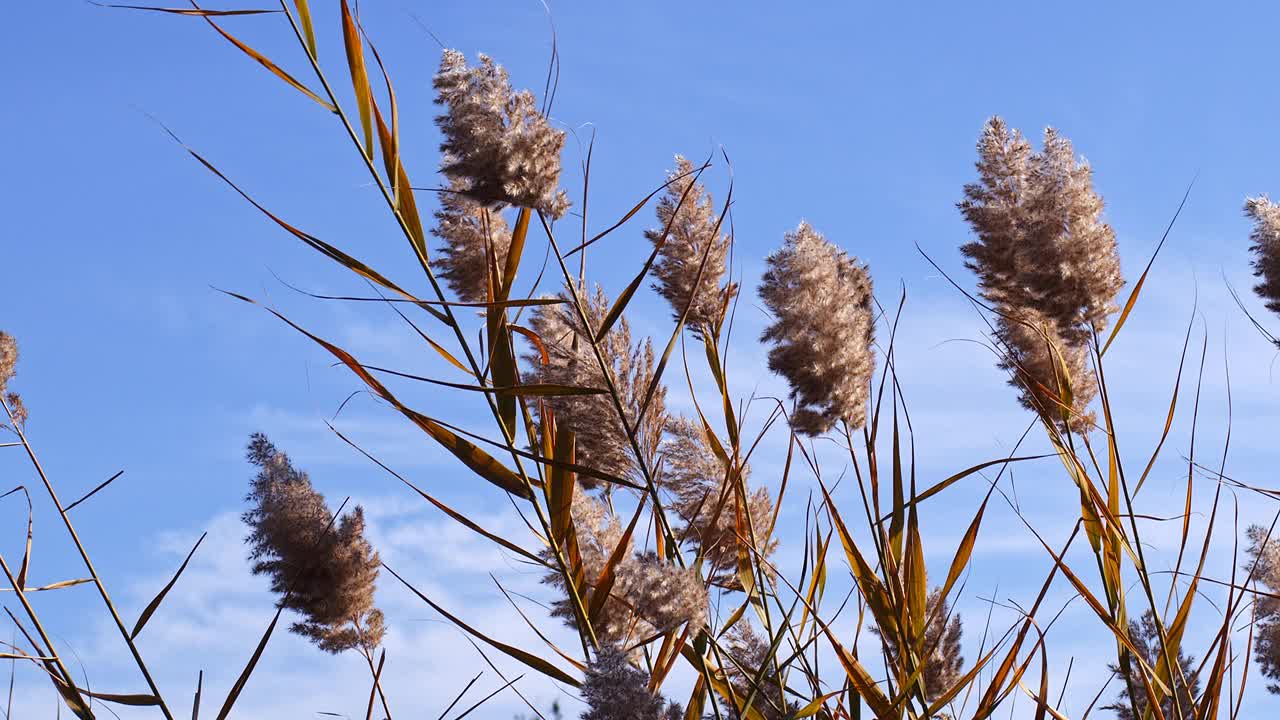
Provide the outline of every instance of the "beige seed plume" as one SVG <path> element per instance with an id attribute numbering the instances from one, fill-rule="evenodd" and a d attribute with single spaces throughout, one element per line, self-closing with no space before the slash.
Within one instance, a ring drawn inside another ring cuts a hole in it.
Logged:
<path id="1" fill-rule="evenodd" d="M 736 294 L 736 284 L 731 282 L 722 287 L 721 282 L 726 272 L 729 247 L 728 234 L 720 232 L 719 221 L 712 198 L 702 183 L 695 181 L 695 168 L 689 160 L 679 155 L 675 156 L 676 168 L 667 175 L 670 183 L 656 206 L 657 227 L 645 231 L 645 237 L 655 246 L 662 243 L 658 259 L 653 268 L 655 290 L 672 305 L 673 318 L 678 320 L 689 306 L 686 324 L 694 333 L 718 329 L 727 299 Z"/>
<path id="2" fill-rule="evenodd" d="M 1000 365 L 1012 373 L 1011 384 L 1020 389 L 1022 404 L 1081 432 L 1094 424 L 1086 408 L 1098 391 L 1089 360 L 1092 335 L 1104 331 L 1116 307 L 1115 298 L 1123 283 L 1114 232 L 1102 219 L 1103 201 L 1093 188 L 1091 167 L 1076 158 L 1071 143 L 1051 128 L 1045 131 L 1043 149 L 1035 153 L 1023 136 L 996 117 L 989 120 L 977 145 L 979 180 L 964 187 L 965 198 L 958 206 L 977 238 L 961 247 L 967 266 L 978 275 L 980 293 L 999 313 L 995 335 L 1005 356 Z M 1071 407 L 1063 407 L 1067 396 Z"/>
<path id="3" fill-rule="evenodd" d="M 1018 310 L 1008 309 L 1005 316 L 997 318 L 995 337 L 1005 352 L 999 366 L 1011 373 L 1009 384 L 1020 390 L 1020 402 L 1026 408 L 1052 418 L 1078 432 L 1086 432 L 1095 425 L 1095 415 L 1087 407 L 1098 392 L 1097 381 L 1090 362 L 1090 352 L 1087 345 L 1071 342 L 1058 334 L 1058 328 L 1051 320 L 1033 310 Z M 1069 406 L 1064 403 L 1064 398 L 1071 398 Z"/>
<path id="4" fill-rule="evenodd" d="M 962 625 L 959 615 L 952 613 L 947 603 L 941 599 L 940 589 L 936 588 L 929 593 L 926 603 L 926 621 L 923 645 L 924 655 L 920 659 L 924 667 L 921 673 L 927 699 L 932 701 L 955 685 L 962 676 L 964 659 L 961 654 Z M 874 625 L 871 631 L 884 642 L 888 663 L 904 671 L 906 666 L 896 637 L 887 637 Z"/>
<path id="5" fill-rule="evenodd" d="M 978 276 L 981 295 L 998 308 L 1031 309 L 1055 322 L 1066 339 L 1074 344 L 1084 344 L 1094 328 L 1101 333 L 1115 307 L 1115 297 L 1123 283 L 1113 229 L 1101 220 L 1103 203 L 1092 187 L 1092 171 L 1087 163 L 1077 162 L 1070 142 L 1051 128 L 1045 131 L 1043 151 L 1033 153 L 1025 139 L 997 118 L 990 119 L 978 144 L 979 182 L 967 185 L 959 207 L 978 239 L 961 247 L 968 265 Z"/>
<path id="6" fill-rule="evenodd" d="M 7 332 L 0 331 L 0 396 L 3 396 L 15 423 L 20 426 L 26 422 L 27 412 L 20 396 L 15 392 L 7 391 L 7 385 L 16 373 L 16 367 L 19 356 L 18 346 L 15 338 Z M 0 413 L 0 429 L 7 428 L 9 418 Z"/>
<path id="7" fill-rule="evenodd" d="M 1247 537 L 1250 543 L 1247 551 L 1249 558 L 1246 570 L 1251 571 L 1254 579 L 1266 594 L 1260 593 L 1254 597 L 1256 618 L 1254 647 L 1256 660 L 1263 675 L 1272 681 L 1267 687 L 1272 694 L 1280 694 L 1280 539 L 1274 531 L 1268 538 L 1268 528 L 1260 525 L 1253 525 L 1247 529 Z"/>
<path id="8" fill-rule="evenodd" d="M 707 590 L 692 568 L 681 568 L 662 561 L 654 553 L 634 553 L 628 543 L 623 559 L 616 565 L 614 586 L 592 626 L 600 642 L 624 645 L 689 624 L 695 631 L 704 624 L 708 606 Z M 584 492 L 577 492 L 574 497 L 571 512 L 585 579 L 589 584 L 596 581 L 623 538 L 621 523 L 606 504 Z M 559 572 L 550 572 L 543 580 L 566 594 L 552 604 L 552 616 L 563 618 L 570 627 L 576 627 L 576 617 Z"/>
<path id="9" fill-rule="evenodd" d="M 738 696 L 744 699 L 752 695 L 754 689 L 757 699 L 751 706 L 766 720 L 783 720 L 794 716 L 800 708 L 794 701 L 788 702 L 783 693 L 785 682 L 783 675 L 778 669 L 777 654 L 789 654 L 785 645 L 780 646 L 778 652 L 771 652 L 770 639 L 760 634 L 747 619 L 738 621 L 725 635 L 724 650 L 728 656 L 724 663 L 726 673 Z"/>
<path id="10" fill-rule="evenodd" d="M 464 184 L 454 180 L 450 192 L 440 193 L 440 209 L 435 212 L 436 224 L 431 233 L 443 241 L 441 253 L 431 260 L 432 266 L 437 270 L 460 300 L 467 302 L 488 302 L 490 256 L 494 258 L 499 270 L 504 267 L 511 240 L 511 233 L 498 207 L 488 208 L 473 201 L 462 192 Z"/>
<path id="11" fill-rule="evenodd" d="M 1266 195 L 1246 199 L 1244 213 L 1254 222 L 1250 237 L 1252 244 L 1250 248 L 1254 255 L 1253 266 L 1255 275 L 1262 281 L 1254 287 L 1255 291 L 1266 303 L 1267 308 L 1280 314 L 1280 205 L 1270 201 Z"/>
<path id="12" fill-rule="evenodd" d="M 259 469 L 246 498 L 253 506 L 241 516 L 249 528 L 250 559 L 254 560 L 253 573 L 269 576 L 272 591 L 281 595 L 280 604 L 303 615 L 303 620 L 292 625 L 292 631 L 313 641 L 321 649 L 334 653 L 353 648 L 369 651 L 381 643 L 384 632 L 383 614 L 374 607 L 374 586 L 380 566 L 379 557 L 364 537 L 364 515 L 359 506 L 330 527 L 331 512 L 322 495 L 313 488 L 307 475 L 293 467 L 288 457 L 261 434 L 254 434 L 248 447 L 248 461 Z"/>
<path id="13" fill-rule="evenodd" d="M 446 111 L 435 119 L 444 137 L 441 147 L 443 155 L 442 172 L 463 185 L 465 193 L 482 205 L 505 204 L 540 210 L 553 217 L 560 217 L 569 205 L 567 196 L 558 184 L 565 133 L 552 128 L 538 109 L 532 93 L 512 90 L 506 70 L 481 53 L 477 67 L 468 66 L 463 54 L 455 50 L 445 50 L 433 84 L 437 92 L 437 104 L 446 105 Z"/>
<path id="14" fill-rule="evenodd" d="M 750 550 L 751 533 L 738 529 L 739 482 L 731 478 L 725 463 L 716 456 L 701 425 L 683 417 L 676 417 L 669 421 L 662 449 L 663 458 L 660 485 L 674 494 L 675 499 L 671 506 L 684 523 L 678 534 L 694 543 L 696 550 L 704 559 L 706 573 L 711 583 L 729 589 L 741 589 L 737 568 L 740 547 L 766 558 L 777 548 L 777 540 L 769 536 L 773 517 L 773 502 L 766 488 L 758 488 L 745 498 L 745 518 L 749 518 L 755 538 L 755 553 Z M 739 471 L 744 489 L 749 470 L 744 466 Z"/>
<path id="15" fill-rule="evenodd" d="M 547 351 L 546 363 L 538 347 L 524 356 L 525 383 L 546 383 L 588 388 L 608 388 L 590 343 L 591 333 L 584 328 L 574 306 L 570 289 L 560 294 L 561 304 L 536 306 L 530 324 Z M 606 394 L 548 397 L 546 403 L 554 412 L 558 426 L 575 432 L 577 459 L 579 464 L 619 477 L 642 480 L 641 468 L 611 397 Z M 623 317 L 602 340 L 600 349 L 631 426 L 637 430 L 638 443 L 649 467 L 658 448 L 665 419 L 665 387 L 659 386 L 643 417 L 640 413 L 645 394 L 654 376 L 655 362 L 651 342 L 633 343 L 629 326 Z M 579 291 L 592 328 L 599 327 L 611 304 L 598 286 L 594 295 Z M 594 488 L 597 483 L 587 476 L 579 476 L 584 487 Z"/>
<path id="16" fill-rule="evenodd" d="M 595 657 L 587 666 L 581 690 L 582 699 L 587 705 L 579 720 L 681 720 L 686 716 L 678 704 L 668 702 L 660 695 L 649 690 L 650 675 L 630 663 L 628 653 L 615 645 L 604 645 L 597 649 Z"/>
<path id="17" fill-rule="evenodd" d="M 802 221 L 796 230 L 786 234 L 783 247 L 769 256 L 759 293 L 775 320 L 763 333 L 762 340 L 773 343 L 768 355 L 770 369 L 788 380 L 797 408 L 791 417 L 795 431 L 813 436 L 823 434 L 842 421 L 857 429 L 865 420 L 867 391 L 874 368 L 873 338 L 872 283 L 868 269 L 817 233 L 808 223 Z"/>

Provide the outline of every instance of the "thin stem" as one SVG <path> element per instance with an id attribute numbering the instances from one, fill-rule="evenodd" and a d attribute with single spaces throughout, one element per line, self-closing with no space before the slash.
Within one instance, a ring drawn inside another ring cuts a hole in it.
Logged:
<path id="1" fill-rule="evenodd" d="M 6 400 L 0 396 L 0 407 L 3 407 L 14 431 L 18 436 L 32 464 L 42 481 L 70 536 L 74 543 L 91 578 L 146 682 L 166 720 L 173 720 L 173 716 L 168 708 L 137 647 L 129 631 L 125 626 L 73 525 L 67 513 L 63 507 L 49 479 L 27 439 Z"/>

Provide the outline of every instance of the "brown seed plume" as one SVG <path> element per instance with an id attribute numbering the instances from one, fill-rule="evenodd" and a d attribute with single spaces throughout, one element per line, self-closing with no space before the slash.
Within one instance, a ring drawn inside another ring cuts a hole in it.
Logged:
<path id="1" fill-rule="evenodd" d="M 500 270 L 504 267 L 511 240 L 511 232 L 501 213 L 500 205 L 490 208 L 479 204 L 463 194 L 464 184 L 454 179 L 451 183 L 451 192 L 440 193 L 440 209 L 435 212 L 436 225 L 430 232 L 442 241 L 441 253 L 431 260 L 432 265 L 446 281 L 458 298 L 464 302 L 484 302 L 489 300 L 489 269 L 492 262 Z"/>
<path id="2" fill-rule="evenodd" d="M 322 495 L 313 488 L 307 474 L 294 468 L 288 457 L 261 434 L 253 434 L 248 447 L 247 460 L 259 469 L 246 497 L 252 507 L 242 515 L 249 528 L 250 557 L 254 562 L 253 573 L 269 576 L 272 591 L 281 595 L 280 605 L 302 614 L 303 620 L 292 625 L 292 631 L 313 641 L 321 649 L 334 653 L 357 647 L 369 652 L 380 643 L 384 634 L 383 614 L 374 607 L 374 587 L 381 562 L 364 536 L 364 515 L 359 506 L 330 527 L 331 512 Z"/>
<path id="3" fill-rule="evenodd" d="M 721 322 L 726 301 L 736 293 L 736 283 L 720 284 L 726 272 L 729 249 L 729 236 L 721 231 L 713 200 L 703 184 L 695 181 L 695 168 L 689 160 L 678 154 L 675 158 L 676 167 L 668 176 L 670 183 L 656 206 L 657 226 L 644 232 L 645 236 L 655 246 L 662 243 L 653 271 L 655 278 L 654 289 L 672 305 L 672 318 L 678 320 L 688 306 L 686 324 L 696 335 L 705 331 L 716 332 Z"/>
<path id="4" fill-rule="evenodd" d="M 865 420 L 867 392 L 874 367 L 873 337 L 872 282 L 867 268 L 828 241 L 804 221 L 796 230 L 785 235 L 784 247 L 770 255 L 759 293 L 775 320 L 764 332 L 761 339 L 773 345 L 768 354 L 770 369 L 788 380 L 797 407 L 791 417 L 795 431 L 813 436 L 823 434 L 842 421 L 857 429 Z"/>
<path id="5" fill-rule="evenodd" d="M 504 204 L 537 209 L 553 217 L 560 217 L 569 205 L 567 196 L 558 184 L 565 133 L 553 129 L 539 110 L 531 92 L 512 90 L 506 70 L 481 53 L 477 67 L 468 66 L 463 54 L 455 50 L 445 50 L 433 84 L 437 92 L 436 103 L 446 106 L 446 111 L 435 119 L 444 138 L 442 144 L 442 172 L 462 185 L 464 193 L 482 205 Z"/>
<path id="6" fill-rule="evenodd" d="M 584 328 L 574 306 L 570 289 L 566 289 L 559 297 L 564 303 L 537 306 L 532 315 L 530 326 L 540 338 L 547 353 L 546 363 L 538 347 L 524 356 L 525 381 L 604 389 L 608 387 L 590 342 L 591 332 Z M 558 426 L 576 433 L 577 463 L 615 476 L 639 480 L 643 478 L 640 466 L 611 397 L 606 394 L 546 398 L 546 403 L 554 412 Z M 636 429 L 638 443 L 650 468 L 660 442 L 665 418 L 665 388 L 660 385 L 642 418 L 640 412 L 655 371 L 654 353 L 650 342 L 633 343 L 629 324 L 622 318 L 601 341 L 600 349 L 631 426 Z M 611 303 L 598 286 L 594 295 L 579 291 L 592 327 L 597 328 L 608 312 Z M 584 487 L 593 488 L 597 485 L 591 477 L 579 476 Z"/>
<path id="7" fill-rule="evenodd" d="M 978 277 L 979 293 L 998 311 L 996 338 L 1006 356 L 1000 365 L 1012 372 L 1011 383 L 1022 391 L 1021 403 L 1077 430 L 1086 430 L 1093 422 L 1086 408 L 1098 391 L 1088 361 L 1091 338 L 1105 329 L 1116 307 L 1115 298 L 1123 283 L 1114 232 L 1102 219 L 1103 201 L 1093 188 L 1091 166 L 1076 158 L 1071 142 L 1051 128 L 1045 131 L 1042 150 L 1035 153 L 1024 137 L 997 117 L 989 120 L 977 145 L 979 181 L 964 186 L 965 197 L 958 206 L 977 238 L 961 247 L 967 265 Z M 1062 390 L 1070 389 L 1070 407 L 1064 407 Z"/>
<path id="8" fill-rule="evenodd" d="M 1264 195 L 1247 199 L 1244 206 L 1244 212 L 1254 223 L 1250 236 L 1252 244 L 1250 249 L 1254 256 L 1252 263 L 1255 275 L 1262 281 L 1254 287 L 1255 291 L 1266 303 L 1267 308 L 1280 314 L 1280 206 Z"/>

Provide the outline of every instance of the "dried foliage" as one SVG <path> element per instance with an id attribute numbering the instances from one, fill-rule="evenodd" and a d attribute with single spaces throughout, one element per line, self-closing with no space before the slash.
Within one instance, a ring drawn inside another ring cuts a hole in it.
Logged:
<path id="1" fill-rule="evenodd" d="M 721 284 L 727 269 L 730 242 L 727 233 L 723 233 L 713 200 L 703 184 L 697 181 L 694 164 L 677 154 L 675 169 L 669 173 L 667 189 L 656 206 L 657 226 L 645 231 L 645 237 L 660 250 L 653 271 L 655 278 L 654 289 L 671 304 L 673 319 L 679 319 L 688 307 L 686 324 L 696 335 L 704 332 L 717 333 L 728 302 L 737 291 L 736 283 Z"/>
<path id="2" fill-rule="evenodd" d="M 1254 288 L 1258 296 L 1264 300 L 1268 309 L 1280 314 L 1280 206 L 1264 195 L 1246 199 L 1244 210 L 1245 214 L 1254 224 L 1250 235 L 1254 274 L 1262 280 Z"/>
<path id="3" fill-rule="evenodd" d="M 246 458 L 259 470 L 245 499 L 253 505 L 242 517 L 251 532 L 248 538 L 254 574 L 267 575 L 273 592 L 281 595 L 280 604 L 301 614 L 304 619 L 290 628 L 332 654 L 357 647 L 370 651 L 380 643 L 384 632 L 382 612 L 374 607 L 374 587 L 381 561 L 364 536 L 365 520 L 360 506 L 331 526 L 332 513 L 321 494 L 313 488 L 307 474 L 294 468 L 287 455 L 280 451 L 262 434 L 252 435 Z"/>
<path id="4" fill-rule="evenodd" d="M 1200 684 L 1195 660 L 1179 648 L 1177 655 L 1177 669 L 1172 679 L 1175 692 L 1171 695 L 1165 695 L 1159 704 L 1163 717 L 1173 720 L 1180 718 L 1189 720 L 1196 717 L 1196 702 L 1200 694 Z M 1140 720 L 1154 715 L 1148 715 L 1148 699 L 1136 660 L 1130 662 L 1128 674 L 1117 664 L 1109 664 L 1108 668 L 1115 675 L 1122 689 L 1116 701 L 1102 709 L 1113 710 L 1119 720 Z M 1154 615 L 1149 609 L 1142 616 L 1140 621 L 1131 621 L 1129 625 L 1129 635 L 1145 663 L 1150 667 L 1155 668 L 1164 653 Z"/>
<path id="5" fill-rule="evenodd" d="M 597 345 L 630 426 L 634 429 L 643 458 L 637 458 L 610 394 L 550 397 L 545 402 L 553 410 L 558 427 L 570 430 L 576 435 L 576 457 L 579 464 L 619 477 L 642 480 L 641 461 L 650 468 L 660 443 L 665 419 L 665 387 L 659 386 L 642 417 L 645 395 L 654 377 L 655 358 L 650 340 L 633 342 L 628 322 L 623 317 Z M 541 340 L 542 348 L 534 348 L 525 356 L 526 382 L 564 385 L 581 388 L 605 389 L 608 385 L 592 342 L 593 332 L 583 326 L 570 285 L 559 296 L 563 303 L 536 306 L 529 325 Z M 599 327 L 611 305 L 600 287 L 590 296 L 579 286 L 578 297 L 592 329 Z M 595 488 L 598 482 L 584 474 L 579 480 L 589 489 Z M 541 350 L 548 352 L 545 363 Z"/>
<path id="6" fill-rule="evenodd" d="M 864 424 L 868 388 L 874 368 L 874 326 L 872 284 L 868 269 L 817 233 L 808 223 L 802 221 L 795 231 L 786 234 L 783 247 L 769 256 L 759 293 L 775 320 L 763 333 L 762 340 L 773 344 L 768 356 L 770 369 L 786 378 L 797 406 L 790 419 L 797 432 L 820 436 L 842 421 L 856 429 Z"/>
<path id="7" fill-rule="evenodd" d="M 512 90 L 506 70 L 481 53 L 478 66 L 469 67 L 463 54 L 455 50 L 445 50 L 433 84 L 437 92 L 437 103 L 446 106 L 446 112 L 435 119 L 444 139 L 441 145 L 443 173 L 464 188 L 463 192 L 481 205 L 506 204 L 539 210 L 553 217 L 562 216 L 569 204 L 566 194 L 558 187 L 564 132 L 553 129 L 538 108 L 531 92 Z"/>
<path id="8" fill-rule="evenodd" d="M 795 407 L 789 428 L 780 409 L 741 396 L 724 357 L 739 350 L 719 332 L 722 309 L 737 288 L 726 279 L 730 239 L 716 227 L 715 207 L 682 158 L 657 204 L 657 261 L 629 285 L 617 307 L 569 270 L 555 243 L 565 302 L 544 306 L 515 300 L 510 272 L 482 319 L 457 313 L 434 279 L 414 329 L 457 375 L 432 381 L 431 416 L 379 380 L 385 372 L 275 314 L 319 344 L 372 392 L 484 483 L 458 483 L 513 508 L 530 532 L 522 537 L 500 535 L 414 486 L 434 507 L 538 570 L 553 617 L 573 627 L 577 642 L 556 644 L 525 614 L 546 648 L 520 648 L 462 609 L 445 607 L 396 574 L 423 601 L 488 651 L 582 693 L 585 720 L 929 719 L 1003 717 L 1029 694 L 1037 716 L 1065 717 L 1052 696 L 1050 596 L 1082 597 L 1106 652 L 1125 646 L 1118 621 L 1161 594 L 1180 598 L 1178 609 L 1146 614 L 1128 630 L 1142 663 L 1114 655 L 1126 686 L 1110 708 L 1126 720 L 1144 718 L 1163 631 L 1177 636 L 1179 677 L 1170 696 L 1154 693 L 1168 720 L 1240 718 L 1250 653 L 1280 693 L 1280 556 L 1260 528 L 1249 530 L 1253 588 L 1213 578 L 1180 559 L 1221 545 L 1213 536 L 1218 509 L 1189 508 L 1178 540 L 1179 572 L 1164 574 L 1139 529 L 1163 514 L 1137 499 L 1185 405 L 1179 395 L 1155 416 L 1165 434 L 1138 470 L 1122 449 L 1111 412 L 1102 416 L 1103 432 L 1078 442 L 1058 430 L 1090 426 L 1089 400 L 1101 392 L 1103 352 L 1093 352 L 1093 338 L 1108 326 L 1122 282 L 1115 241 L 1088 169 L 1066 139 L 1049 129 L 1040 152 L 995 118 L 978 143 L 978 180 L 966 187 L 960 210 L 976 236 L 962 250 L 995 317 L 995 339 L 1024 401 L 1043 421 L 1053 460 L 1034 468 L 1065 467 L 1060 486 L 1079 522 L 1052 559 L 1035 603 L 1013 599 L 1007 628 L 985 627 L 977 661 L 964 665 L 960 619 L 951 613 L 982 538 L 993 534 L 991 505 L 1038 502 L 1006 492 L 1012 467 L 1044 456 L 1006 449 L 935 482 L 915 465 L 916 448 L 931 443 L 911 423 L 897 363 L 886 362 L 873 397 L 875 305 L 868 269 L 802 222 L 771 257 L 759 292 L 773 320 L 765 332 L 770 368 L 788 381 Z M 457 298 L 490 300 L 490 268 L 520 270 L 524 247 L 540 242 L 541 221 L 513 239 L 501 216 L 517 206 L 558 218 L 569 205 L 559 185 L 564 134 L 552 128 L 530 93 L 513 91 L 505 70 L 483 55 L 475 66 L 447 50 L 435 80 L 441 114 L 443 196 L 434 231 L 443 248 L 433 263 Z M 244 516 L 254 572 L 267 576 L 281 606 L 302 615 L 294 630 L 330 652 L 354 648 L 366 659 L 374 686 L 360 689 L 361 710 L 390 718 L 372 651 L 385 633 L 373 596 L 380 560 L 365 537 L 361 509 L 336 519 L 308 478 L 262 436 L 253 436 L 248 458 L 258 468 Z M 390 81 L 370 83 L 366 52 L 382 66 L 348 0 L 339 4 L 351 95 L 335 88 L 306 2 L 282 3 L 279 12 L 151 9 L 201 18 L 262 67 L 336 116 L 419 258 L 424 232 L 401 149 L 399 123 Z M 623 314 L 652 271 L 655 290 L 705 343 L 706 367 L 688 369 L 699 421 L 668 417 L 658 373 L 675 365 L 632 336 Z M 21 446 L 81 555 L 88 578 L 36 588 L 27 585 L 29 550 L 6 579 L 15 597 L 93 582 L 147 687 L 145 693 L 92 695 L 104 701 L 154 707 L 174 719 L 134 640 L 182 573 L 185 563 L 128 630 L 25 436 L 0 448 Z M 23 601 L 22 635 L 5 657 L 34 666 L 80 720 L 96 716 L 59 649 L 59 634 L 44 632 L 33 604 Z M 944 504 L 955 515 L 955 484 L 990 488 L 954 549 L 943 584 L 929 592 L 920 509 Z M 288 21 L 317 77 L 299 79 L 221 29 L 221 16 L 246 13 Z M 1259 294 L 1276 310 L 1276 206 L 1261 198 L 1249 200 Z M 409 294 L 378 271 L 267 213 L 274 222 L 345 268 L 401 297 Z M 463 429 L 436 415 L 478 397 L 495 427 Z M 218 713 L 227 718 L 273 634 L 273 619 Z M 680 673 L 695 679 L 685 712 L 662 697 L 664 681 Z M 774 516 L 803 544 L 774 568 Z M 0 392 L 12 377 L 17 343 L 0 332 Z M 622 221 L 595 235 L 583 217 L 584 244 L 602 243 L 657 194 L 635 203 Z M 776 508 L 794 482 L 810 492 L 802 508 Z M 844 631 L 853 623 L 880 635 L 879 654 Z M 1213 481 L 1274 499 L 1273 491 L 1225 476 Z M 622 479 L 594 493 L 599 481 L 564 459 Z M 841 424 L 864 432 L 805 443 Z M 1192 641 L 1205 661 L 1198 668 L 1180 647 Z M 1195 467 L 1189 459 L 1185 493 L 1191 504 Z M 509 593 L 516 607 L 544 599 Z"/>
<path id="9" fill-rule="evenodd" d="M 978 275 L 980 293 L 998 312 L 996 337 L 1006 354 L 1001 366 L 1012 372 L 1011 384 L 1021 389 L 1023 405 L 1079 431 L 1093 425 L 1086 409 L 1097 389 L 1086 363 L 1092 334 L 1104 331 L 1123 282 L 1114 232 L 1102 219 L 1103 201 L 1093 188 L 1091 166 L 1076 159 L 1071 143 L 1051 128 L 1045 130 L 1042 150 L 1035 153 L 1019 132 L 1010 130 L 1000 118 L 994 116 L 986 125 L 977 146 L 979 180 L 964 187 L 965 198 L 958 206 L 977 238 L 961 247 L 967 266 Z"/>

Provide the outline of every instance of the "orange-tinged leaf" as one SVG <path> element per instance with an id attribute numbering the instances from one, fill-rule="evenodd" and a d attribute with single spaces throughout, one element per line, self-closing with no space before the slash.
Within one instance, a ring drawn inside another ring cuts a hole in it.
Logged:
<path id="1" fill-rule="evenodd" d="M 295 0 L 295 4 L 304 35 L 308 50 L 313 59 L 319 58 L 318 57 L 313 25 L 308 0 Z"/>
<path id="2" fill-rule="evenodd" d="M 377 395 L 391 404 L 479 476 L 510 493 L 526 499 L 532 499 L 532 493 L 527 483 L 510 470 L 472 443 L 449 430 L 431 418 L 407 407 L 373 376 L 347 351 L 314 335 L 273 309 L 264 308 L 274 315 L 327 350 L 357 375 Z M 257 305 L 252 299 L 228 291 L 227 294 L 246 302 Z"/>
<path id="3" fill-rule="evenodd" d="M 363 49 L 359 31 L 346 0 L 340 0 L 344 43 L 363 134 L 365 153 L 369 158 L 373 158 L 373 130 L 371 106 L 372 102 L 372 95 L 363 53 Z"/>
<path id="4" fill-rule="evenodd" d="M 226 31 L 209 16 L 205 14 L 204 19 L 225 39 L 279 78 L 331 112 L 337 112 L 335 106 L 322 98 L 265 56 Z"/>

